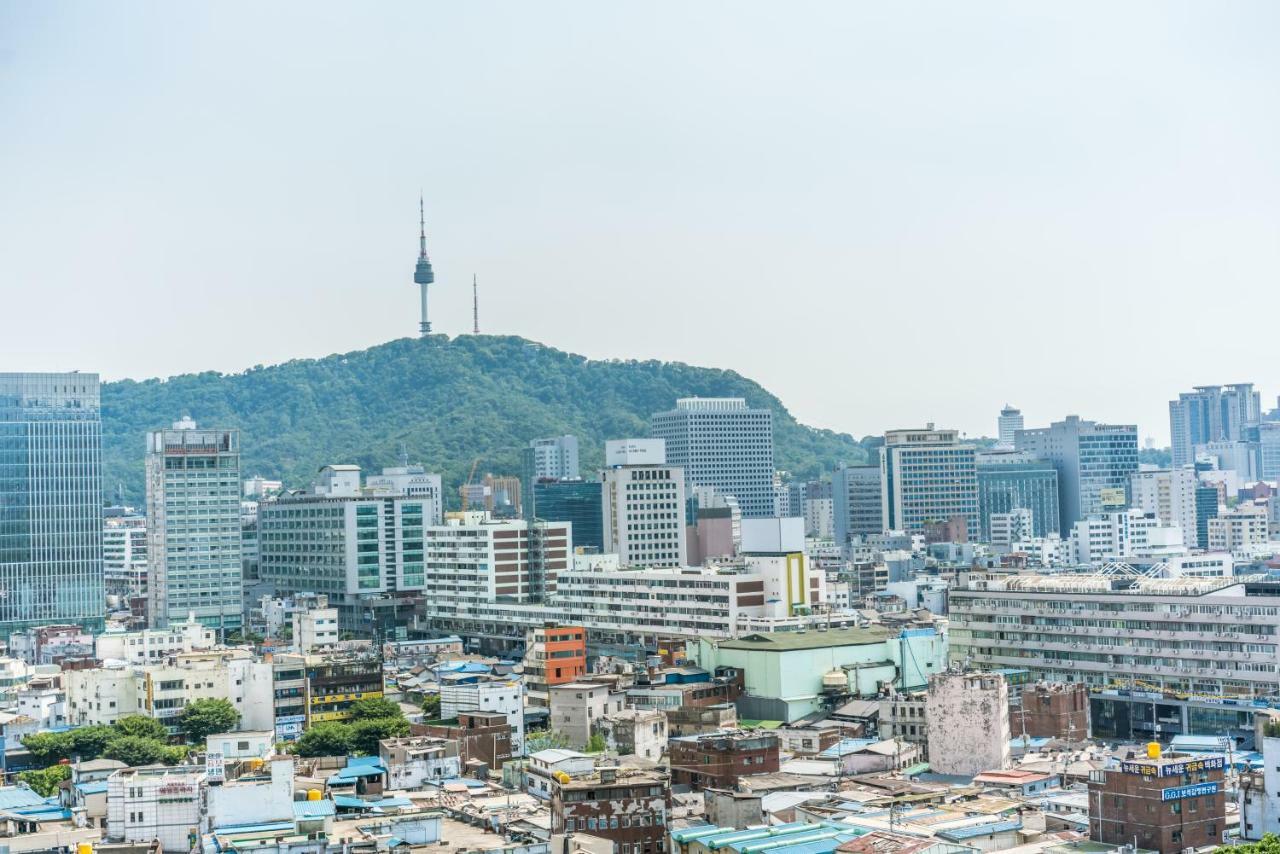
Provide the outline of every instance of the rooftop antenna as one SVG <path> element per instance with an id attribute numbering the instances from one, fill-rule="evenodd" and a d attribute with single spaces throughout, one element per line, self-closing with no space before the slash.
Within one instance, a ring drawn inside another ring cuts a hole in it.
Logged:
<path id="1" fill-rule="evenodd" d="M 399 453 L 402 466 L 407 467 L 409 464 L 409 456 L 407 450 L 407 443 L 401 442 L 399 446 Z"/>
<path id="2" fill-rule="evenodd" d="M 473 272 L 473 334 L 480 335 L 480 330 L 478 316 L 478 287 L 476 275 Z"/>

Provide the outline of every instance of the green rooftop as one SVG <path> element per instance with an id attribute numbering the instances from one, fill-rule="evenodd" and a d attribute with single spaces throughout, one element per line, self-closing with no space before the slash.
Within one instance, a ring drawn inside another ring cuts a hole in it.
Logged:
<path id="1" fill-rule="evenodd" d="M 717 643 L 720 649 L 741 650 L 782 651 L 804 650 L 838 646 L 852 646 L 879 643 L 892 636 L 894 632 L 883 628 L 842 628 L 822 631 L 812 629 L 802 632 L 780 632 L 756 633 Z"/>

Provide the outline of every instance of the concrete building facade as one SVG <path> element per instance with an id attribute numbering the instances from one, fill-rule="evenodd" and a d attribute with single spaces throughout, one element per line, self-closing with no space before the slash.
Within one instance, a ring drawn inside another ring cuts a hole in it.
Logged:
<path id="1" fill-rule="evenodd" d="M 947 672 L 935 674 L 930 678 L 926 703 L 926 719 L 935 722 L 928 732 L 930 765 L 938 773 L 972 777 L 984 771 L 1005 769 L 1011 761 L 1008 687 L 1003 676 L 996 673 L 973 673 Z"/>
<path id="2" fill-rule="evenodd" d="M 1016 448 L 1053 464 L 1058 474 L 1060 519 L 1059 532 L 1069 531 L 1076 522 L 1091 515 L 1123 508 L 1128 502 L 1127 492 L 1132 474 L 1138 470 L 1137 427 L 1132 425 L 1109 425 L 1083 420 L 1074 414 L 1045 428 L 1025 429 L 1016 433 Z"/>
<path id="3" fill-rule="evenodd" d="M 687 490 L 697 486 L 712 486 L 722 493 L 736 497 L 745 518 L 774 516 L 776 512 L 774 485 L 775 470 L 772 414 L 771 410 L 750 408 L 743 398 L 684 398 L 677 401 L 674 410 L 654 414 L 651 419 L 651 435 L 666 442 L 667 463 L 682 468 Z"/>
<path id="4" fill-rule="evenodd" d="M 973 445 L 961 442 L 956 430 L 937 430 L 931 425 L 922 430 L 893 430 L 886 433 L 881 459 L 883 516 L 887 530 L 902 530 L 911 533 L 923 532 L 930 523 L 944 523 L 958 517 L 971 532 L 980 530 L 976 470 L 976 450 Z"/>

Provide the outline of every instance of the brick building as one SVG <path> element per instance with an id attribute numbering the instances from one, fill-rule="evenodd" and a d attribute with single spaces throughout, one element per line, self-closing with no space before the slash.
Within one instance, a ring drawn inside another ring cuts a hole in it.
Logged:
<path id="1" fill-rule="evenodd" d="M 672 806 L 670 785 L 665 776 L 653 772 L 631 771 L 610 767 L 599 767 L 591 774 L 553 783 L 551 802 L 551 830 L 553 834 L 583 833 L 613 841 L 615 854 L 660 854 L 665 851 L 666 821 Z"/>
<path id="2" fill-rule="evenodd" d="M 463 767 L 471 760 L 481 761 L 492 769 L 498 769 L 512 757 L 512 730 L 505 714 L 498 712 L 460 712 L 456 719 L 426 724 L 411 725 L 411 734 L 415 736 L 430 736 L 457 741 L 459 759 Z"/>
<path id="3" fill-rule="evenodd" d="M 1089 807 L 1090 837 L 1093 841 L 1119 845 L 1136 843 L 1139 848 L 1171 854 L 1190 848 L 1202 848 L 1222 844 L 1225 827 L 1225 796 L 1222 789 L 1225 762 L 1222 756 L 1169 753 L 1162 757 L 1156 749 L 1155 756 L 1121 761 L 1119 769 L 1093 771 L 1089 781 Z"/>
<path id="4" fill-rule="evenodd" d="M 696 789 L 707 788 L 734 789 L 741 777 L 778 772 L 780 743 L 776 736 L 743 731 L 727 731 L 712 734 L 673 738 L 667 743 L 673 785 L 688 785 Z"/>
<path id="5" fill-rule="evenodd" d="M 1019 704 L 1011 709 L 1010 727 L 1013 736 L 1018 737 L 1025 732 L 1029 737 L 1059 739 L 1071 742 L 1086 741 L 1089 736 L 1089 695 L 1086 686 L 1081 683 L 1042 683 L 1022 687 Z"/>

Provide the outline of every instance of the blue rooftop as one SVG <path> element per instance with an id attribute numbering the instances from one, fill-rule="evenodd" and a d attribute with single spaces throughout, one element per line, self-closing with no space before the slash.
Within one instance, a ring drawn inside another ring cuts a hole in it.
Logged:
<path id="1" fill-rule="evenodd" d="M 335 800 L 323 799 L 312 801 L 294 801 L 293 808 L 295 819 L 302 820 L 308 820 L 332 816 L 336 814 Z"/>
<path id="2" fill-rule="evenodd" d="M 293 831 L 295 826 L 292 821 L 283 821 L 268 823 L 233 825 L 226 825 L 212 829 L 211 833 L 220 834 L 265 833 L 284 831 Z"/>
<path id="3" fill-rule="evenodd" d="M 957 842 L 967 839 L 971 839 L 990 834 L 1022 829 L 1022 823 L 1020 819 L 1009 820 L 939 831 L 936 835 L 948 841 Z"/>
<path id="4" fill-rule="evenodd" d="M 46 805 L 46 799 L 28 788 L 19 786 L 0 787 L 0 809 L 12 810 L 21 808 Z"/>
<path id="5" fill-rule="evenodd" d="M 828 748 L 823 750 L 819 755 L 825 758 L 836 758 L 860 751 L 870 745 L 878 743 L 878 739 L 860 738 L 845 738 Z"/>
<path id="6" fill-rule="evenodd" d="M 378 801 L 368 801 L 357 797 L 342 795 L 335 795 L 333 799 L 334 804 L 337 808 L 373 811 L 388 808 L 400 808 L 413 806 L 413 802 L 409 798 L 397 797 L 384 798 Z"/>
<path id="7" fill-rule="evenodd" d="M 83 795 L 99 794 L 107 792 L 108 784 L 106 780 L 94 781 L 77 784 L 75 788 Z"/>

